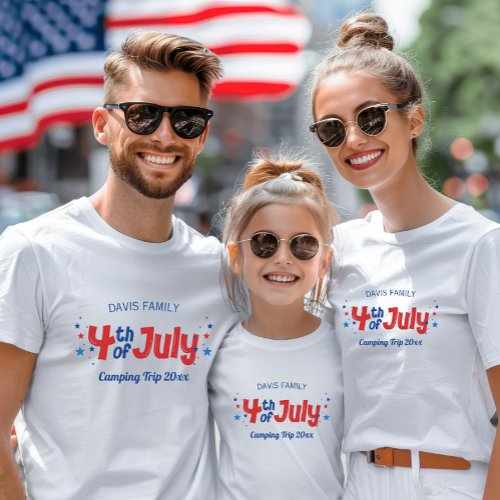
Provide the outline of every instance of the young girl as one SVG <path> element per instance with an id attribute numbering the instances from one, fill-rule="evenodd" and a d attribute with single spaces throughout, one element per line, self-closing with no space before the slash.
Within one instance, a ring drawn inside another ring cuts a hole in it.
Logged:
<path id="1" fill-rule="evenodd" d="M 335 213 L 327 200 L 318 175 L 304 167 L 303 161 L 259 159 L 247 175 L 242 190 L 231 202 L 227 214 L 223 240 L 228 250 L 228 260 L 224 266 L 229 301 L 238 312 L 251 311 L 250 316 L 227 335 L 218 352 L 209 379 L 211 406 L 221 434 L 220 464 L 221 500 L 238 499 L 334 500 L 342 497 L 343 471 L 339 455 L 343 424 L 343 396 L 340 361 L 332 327 L 304 309 L 304 295 L 314 287 L 320 291 L 322 280 L 328 270 L 331 257 L 330 245 Z"/>
<path id="2" fill-rule="evenodd" d="M 340 174 L 358 188 L 368 189 L 378 209 L 362 220 L 351 221 L 336 227 L 334 280 L 329 297 L 335 313 L 336 332 L 342 349 L 345 389 L 346 421 L 344 450 L 351 453 L 345 499 L 409 500 L 418 499 L 483 499 L 499 499 L 500 489 L 500 446 L 490 419 L 495 410 L 491 395 L 500 407 L 500 226 L 484 218 L 470 207 L 453 201 L 428 186 L 417 166 L 415 151 L 424 126 L 423 93 L 411 65 L 393 51 L 393 40 L 383 19 L 375 15 L 365 14 L 347 20 L 342 26 L 336 49 L 317 67 L 312 95 L 314 120 L 312 127 Z"/>

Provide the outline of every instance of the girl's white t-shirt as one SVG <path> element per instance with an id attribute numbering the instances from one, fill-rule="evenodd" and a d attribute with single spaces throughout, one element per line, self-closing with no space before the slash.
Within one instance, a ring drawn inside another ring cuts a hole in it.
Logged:
<path id="1" fill-rule="evenodd" d="M 210 405 L 221 434 L 220 465 L 219 471 L 221 482 L 220 500 L 248 500 L 263 499 L 286 500 L 333 500 L 342 498 L 343 470 L 340 456 L 343 421 L 343 392 L 339 352 L 334 332 L 327 322 L 322 322 L 319 328 L 309 335 L 289 340 L 274 340 L 255 336 L 239 324 L 230 332 L 222 343 L 209 376 Z"/>

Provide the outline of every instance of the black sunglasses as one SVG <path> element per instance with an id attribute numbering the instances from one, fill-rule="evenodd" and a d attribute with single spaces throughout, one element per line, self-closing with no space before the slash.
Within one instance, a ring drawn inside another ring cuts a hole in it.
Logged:
<path id="1" fill-rule="evenodd" d="M 199 137 L 205 130 L 209 120 L 213 115 L 213 111 L 204 108 L 188 106 L 178 106 L 172 107 L 142 102 L 126 102 L 115 104 L 105 104 L 103 108 L 110 109 L 121 109 L 125 114 L 125 121 L 128 128 L 131 132 L 141 135 L 147 135 L 153 133 L 159 126 L 165 112 L 169 113 L 169 121 L 175 133 L 180 137 L 184 139 L 193 139 Z"/>
<path id="2" fill-rule="evenodd" d="M 398 110 L 406 108 L 411 102 L 407 102 L 399 104 L 394 104 L 382 103 L 370 106 L 360 111 L 357 115 L 355 121 L 348 121 L 344 122 L 337 118 L 328 118 L 319 121 L 309 126 L 310 131 L 315 133 L 322 144 L 329 148 L 336 148 L 342 145 L 346 138 L 346 125 L 350 123 L 356 123 L 364 134 L 368 136 L 376 136 L 380 134 L 385 130 L 387 122 L 387 111 L 392 110 Z"/>
<path id="3" fill-rule="evenodd" d="M 314 257 L 317 253 L 320 246 L 328 247 L 328 245 L 319 242 L 317 238 L 312 235 L 305 233 L 294 236 L 288 240 L 284 238 L 280 238 L 271 232 L 260 231 L 253 234 L 250 238 L 238 241 L 235 243 L 241 243 L 249 241 L 252 252 L 258 257 L 263 258 L 268 258 L 275 254 L 279 247 L 281 241 L 288 241 L 290 246 L 291 253 L 297 258 L 301 260 L 308 260 Z"/>

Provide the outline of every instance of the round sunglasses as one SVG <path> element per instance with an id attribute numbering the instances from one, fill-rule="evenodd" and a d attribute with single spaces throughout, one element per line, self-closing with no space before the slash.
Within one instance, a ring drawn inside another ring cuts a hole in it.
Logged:
<path id="1" fill-rule="evenodd" d="M 159 126 L 163 117 L 163 113 L 169 113 L 169 120 L 173 130 L 180 137 L 184 139 L 193 139 L 199 137 L 205 130 L 209 120 L 213 115 L 213 111 L 204 108 L 188 106 L 178 106 L 170 107 L 151 103 L 139 102 L 125 102 L 121 103 L 104 104 L 104 109 L 121 109 L 125 115 L 125 122 L 129 130 L 134 133 L 140 135 L 148 135 L 153 133 Z"/>
<path id="2" fill-rule="evenodd" d="M 342 145 L 346 138 L 346 126 L 350 123 L 356 123 L 360 129 L 365 135 L 373 137 L 379 135 L 385 130 L 387 122 L 387 111 L 392 110 L 398 110 L 406 108 L 411 102 L 407 102 L 399 104 L 382 103 L 370 106 L 359 111 L 354 121 L 348 121 L 344 122 L 338 118 L 327 118 L 319 121 L 309 126 L 310 131 L 316 134 L 321 143 L 329 148 L 336 148 Z"/>
<path id="3" fill-rule="evenodd" d="M 250 248 L 255 255 L 260 258 L 269 258 L 277 252 L 281 241 L 288 241 L 291 252 L 297 259 L 304 260 L 312 259 L 318 252 L 320 246 L 329 246 L 321 242 L 313 235 L 306 233 L 296 235 L 289 239 L 281 238 L 270 232 L 261 231 L 253 234 L 250 238 L 238 241 L 236 243 L 250 242 Z"/>

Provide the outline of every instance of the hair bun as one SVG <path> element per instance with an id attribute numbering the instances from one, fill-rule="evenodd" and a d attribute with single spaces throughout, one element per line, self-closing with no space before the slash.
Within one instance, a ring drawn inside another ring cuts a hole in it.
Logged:
<path id="1" fill-rule="evenodd" d="M 306 159 L 296 155 L 285 156 L 281 154 L 274 154 L 269 151 L 262 150 L 257 152 L 254 159 L 250 164 L 250 170 L 248 171 L 243 184 L 243 192 L 255 186 L 271 180 L 280 179 L 299 181 L 306 183 L 312 184 L 322 190 L 323 188 L 321 179 L 318 173 L 309 168 L 309 163 Z"/>
<path id="2" fill-rule="evenodd" d="M 392 51 L 394 47 L 394 39 L 389 33 L 389 28 L 385 20 L 380 16 L 373 14 L 361 14 L 348 19 L 342 23 L 339 36 L 337 42 L 338 47 L 343 48 L 349 48 L 367 46 L 378 48 L 385 48 Z"/>

